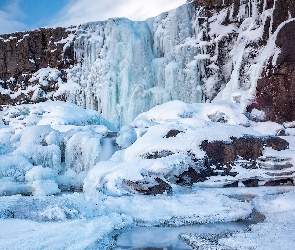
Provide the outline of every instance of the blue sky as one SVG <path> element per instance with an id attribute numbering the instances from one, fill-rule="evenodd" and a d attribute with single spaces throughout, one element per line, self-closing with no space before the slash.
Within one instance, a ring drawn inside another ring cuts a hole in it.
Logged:
<path id="1" fill-rule="evenodd" d="M 51 27 L 76 25 L 82 23 L 93 21 L 100 21 L 112 17 L 127 17 L 133 20 L 142 20 L 157 15 L 162 12 L 175 8 L 185 3 L 187 0 L 0 0 L 0 34 L 11 33 L 17 31 L 22 31 L 47 26 Z"/>

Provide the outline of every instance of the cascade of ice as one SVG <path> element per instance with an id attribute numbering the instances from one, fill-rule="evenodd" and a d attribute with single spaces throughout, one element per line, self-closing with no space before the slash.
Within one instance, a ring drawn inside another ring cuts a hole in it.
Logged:
<path id="1" fill-rule="evenodd" d="M 82 25 L 77 29 L 74 47 L 78 65 L 68 71 L 68 81 L 76 82 L 78 87 L 67 92 L 67 99 L 81 106 L 98 110 L 108 120 L 119 127 L 130 122 L 140 113 L 146 111 L 156 105 L 175 99 L 179 99 L 186 102 L 203 102 L 203 91 L 200 85 L 200 72 L 204 67 L 202 58 L 197 59 L 194 57 L 202 51 L 194 39 L 196 30 L 193 26 L 194 10 L 191 5 L 186 4 L 174 10 L 142 22 L 134 22 L 124 18 L 116 19 L 110 19 L 104 22 L 99 22 Z"/>

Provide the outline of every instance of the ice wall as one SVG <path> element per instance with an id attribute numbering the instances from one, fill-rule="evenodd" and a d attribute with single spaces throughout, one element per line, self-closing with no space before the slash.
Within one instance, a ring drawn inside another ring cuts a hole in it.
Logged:
<path id="1" fill-rule="evenodd" d="M 177 9 L 143 22 L 134 22 L 127 19 L 110 19 L 104 22 L 91 23 L 80 26 L 77 30 L 74 48 L 76 57 L 79 64 L 68 71 L 68 81 L 78 82 L 79 87 L 67 93 L 67 99 L 83 107 L 95 109 L 101 112 L 103 116 L 119 127 L 132 121 L 138 114 L 151 108 L 156 105 L 175 99 L 179 99 L 189 102 L 200 102 L 204 99 L 202 89 L 198 87 L 200 83 L 200 66 L 194 56 L 200 53 L 200 49 L 192 38 L 194 34 L 193 26 L 191 22 L 194 14 L 192 9 L 187 4 Z"/>

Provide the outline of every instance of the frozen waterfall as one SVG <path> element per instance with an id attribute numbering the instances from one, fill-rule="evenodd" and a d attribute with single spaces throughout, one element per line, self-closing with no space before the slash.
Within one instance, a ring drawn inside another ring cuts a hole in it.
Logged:
<path id="1" fill-rule="evenodd" d="M 202 88 L 200 84 L 200 69 L 204 67 L 196 55 L 202 52 L 200 47 L 193 38 L 196 34 L 196 24 L 192 24 L 193 10 L 188 4 L 143 22 L 135 22 L 124 18 L 110 19 L 104 22 L 99 22 L 82 25 L 76 31 L 77 38 L 74 43 L 75 54 L 79 64 L 68 71 L 68 81 L 76 83 L 77 88 L 70 90 L 67 94 L 68 100 L 86 108 L 96 109 L 107 119 L 118 127 L 129 123 L 140 113 L 148 110 L 156 105 L 175 99 L 179 99 L 188 102 L 202 102 L 204 98 Z"/>

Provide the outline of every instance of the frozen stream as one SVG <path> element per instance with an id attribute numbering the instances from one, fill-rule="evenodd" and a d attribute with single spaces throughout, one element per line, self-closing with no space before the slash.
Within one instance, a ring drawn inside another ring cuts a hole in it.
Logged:
<path id="1" fill-rule="evenodd" d="M 115 132 L 109 132 L 107 136 L 103 138 L 102 137 L 101 148 L 100 157 L 100 161 L 105 161 L 109 160 L 114 153 L 119 149 L 118 145 L 116 143 L 117 133 Z"/>
<path id="2" fill-rule="evenodd" d="M 114 250 L 139 249 L 146 249 L 185 250 L 192 248 L 185 244 L 179 239 L 179 235 L 185 233 L 199 234 L 208 233 L 212 234 L 230 231 L 235 231 L 242 230 L 246 228 L 251 224 L 253 224 L 253 221 L 245 221 L 217 223 L 207 224 L 201 224 L 192 226 L 172 227 L 133 227 L 130 231 L 120 234 L 117 239 L 117 244 L 114 248 Z"/>

